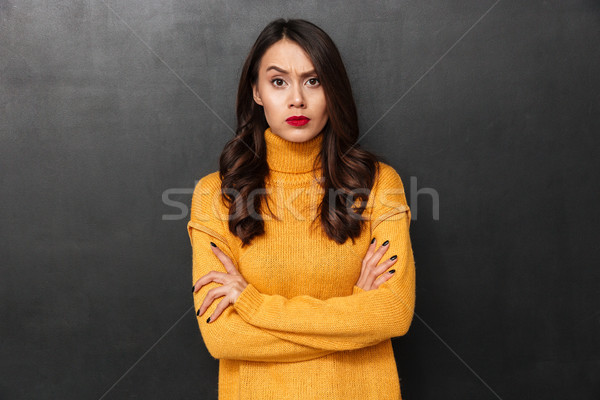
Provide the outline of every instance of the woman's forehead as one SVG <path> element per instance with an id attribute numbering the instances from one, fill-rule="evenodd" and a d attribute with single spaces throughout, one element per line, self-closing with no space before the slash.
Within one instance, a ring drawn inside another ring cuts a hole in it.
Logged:
<path id="1" fill-rule="evenodd" d="M 267 49 L 261 60 L 260 69 L 265 72 L 285 73 L 302 75 L 314 70 L 314 66 L 310 58 L 303 48 L 293 41 L 282 39 Z"/>

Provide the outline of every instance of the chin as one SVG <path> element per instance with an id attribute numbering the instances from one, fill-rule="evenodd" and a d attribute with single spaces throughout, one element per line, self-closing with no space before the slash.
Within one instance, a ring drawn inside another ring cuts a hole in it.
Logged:
<path id="1" fill-rule="evenodd" d="M 293 137 L 291 139 L 287 139 L 290 141 L 299 142 L 305 142 L 310 140 L 317 136 L 317 134 L 304 134 L 304 132 L 295 134 L 290 135 Z"/>

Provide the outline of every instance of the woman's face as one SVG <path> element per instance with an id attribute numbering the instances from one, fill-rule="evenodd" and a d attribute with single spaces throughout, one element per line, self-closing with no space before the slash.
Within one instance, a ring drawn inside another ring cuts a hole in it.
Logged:
<path id="1" fill-rule="evenodd" d="M 264 107 L 265 117 L 272 132 L 289 141 L 296 142 L 303 142 L 311 139 L 318 135 L 327 123 L 328 116 L 324 91 L 314 70 L 314 65 L 305 51 L 296 43 L 287 39 L 283 39 L 270 46 L 261 59 L 257 81 L 253 88 L 254 101 Z M 303 117 L 295 120 L 291 117 Z"/>

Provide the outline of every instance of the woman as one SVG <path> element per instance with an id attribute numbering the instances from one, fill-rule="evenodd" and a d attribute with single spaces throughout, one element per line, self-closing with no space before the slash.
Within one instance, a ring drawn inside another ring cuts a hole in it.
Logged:
<path id="1" fill-rule="evenodd" d="M 194 191 L 188 231 L 193 249 L 193 292 L 201 334 L 210 354 L 219 360 L 219 399 L 400 399 L 400 384 L 390 338 L 406 334 L 412 320 L 415 298 L 415 268 L 409 233 L 410 214 L 400 177 L 394 169 L 357 145 L 358 131 L 357 113 L 350 85 L 339 51 L 326 33 L 308 21 L 279 19 L 269 24 L 258 37 L 243 67 L 237 96 L 237 135 L 226 145 L 220 159 L 220 170 L 201 178 Z"/>

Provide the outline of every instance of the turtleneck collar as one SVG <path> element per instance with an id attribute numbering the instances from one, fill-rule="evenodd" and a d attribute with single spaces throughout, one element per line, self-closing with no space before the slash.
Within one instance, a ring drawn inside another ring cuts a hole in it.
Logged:
<path id="1" fill-rule="evenodd" d="M 321 150 L 323 135 L 322 133 L 305 142 L 292 142 L 282 138 L 271 131 L 269 126 L 264 132 L 264 136 L 267 148 L 267 161 L 271 170 L 280 172 L 300 174 L 310 172 L 314 170 L 313 166 L 315 159 Z"/>

